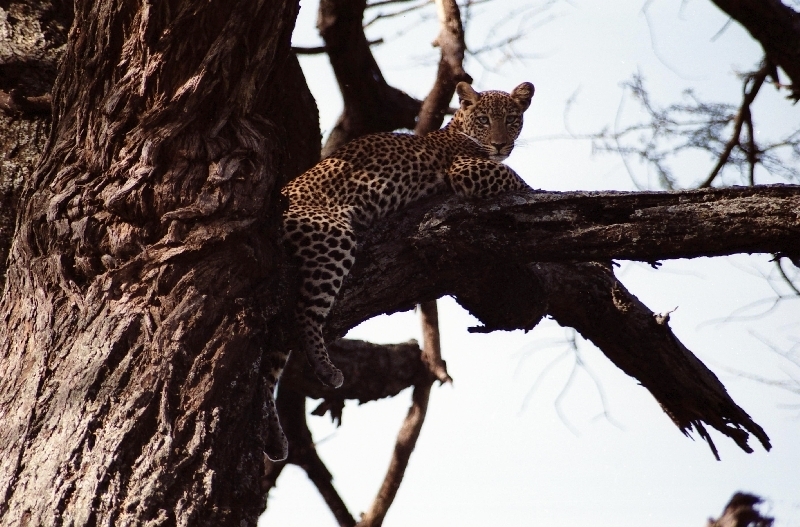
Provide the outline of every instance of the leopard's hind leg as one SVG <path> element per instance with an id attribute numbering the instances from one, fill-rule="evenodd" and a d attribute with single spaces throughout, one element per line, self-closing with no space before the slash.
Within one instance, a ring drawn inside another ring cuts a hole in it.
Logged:
<path id="1" fill-rule="evenodd" d="M 354 263 L 356 246 L 355 237 L 347 217 L 324 211 L 295 211 L 290 208 L 285 217 L 284 224 L 286 238 L 300 264 L 302 283 L 295 313 L 302 350 L 319 380 L 330 386 L 339 387 L 343 382 L 343 374 L 330 361 L 323 335 L 324 324 L 344 280 Z"/>

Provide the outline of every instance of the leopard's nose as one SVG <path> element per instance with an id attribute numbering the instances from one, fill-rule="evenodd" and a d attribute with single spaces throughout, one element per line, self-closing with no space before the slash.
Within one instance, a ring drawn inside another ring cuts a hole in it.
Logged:
<path id="1" fill-rule="evenodd" d="M 491 142 L 492 145 L 498 153 L 499 152 L 508 144 L 506 143 L 497 143 Z"/>

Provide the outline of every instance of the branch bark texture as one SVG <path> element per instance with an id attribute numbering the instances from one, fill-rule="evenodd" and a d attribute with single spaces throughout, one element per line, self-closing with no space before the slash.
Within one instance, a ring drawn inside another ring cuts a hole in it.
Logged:
<path id="1" fill-rule="evenodd" d="M 53 90 L 54 116 L 49 146 L 23 193 L 20 226 L 13 242 L 0 316 L 0 525 L 255 525 L 266 498 L 260 483 L 275 428 L 275 413 L 263 378 L 274 373 L 267 350 L 279 348 L 288 286 L 279 239 L 278 189 L 288 179 L 318 159 L 319 137 L 315 108 L 289 44 L 298 5 L 295 1 L 163 3 L 78 2 L 64 60 Z"/>
<path id="2" fill-rule="evenodd" d="M 19 200 L 24 182 L 30 179 L 48 136 L 51 110 L 50 92 L 56 77 L 58 63 L 64 52 L 69 28 L 72 22 L 73 5 L 71 1 L 44 0 L 37 2 L 6 2 L 0 8 L 5 16 L 0 17 L 0 87 L 0 291 L 4 287 L 7 255 L 11 243 Z"/>
<path id="3" fill-rule="evenodd" d="M 800 186 L 771 186 L 692 190 L 675 192 L 547 192 L 506 195 L 489 201 L 464 201 L 454 197 L 439 197 L 421 204 L 386 224 L 377 226 L 367 233 L 353 270 L 344 285 L 329 322 L 330 335 L 339 334 L 375 313 L 407 309 L 421 299 L 435 298 L 459 289 L 463 283 L 479 284 L 498 262 L 510 266 L 535 262 L 607 261 L 613 259 L 627 259 L 650 262 L 666 259 L 724 255 L 738 253 L 779 253 L 797 258 L 800 236 Z"/>

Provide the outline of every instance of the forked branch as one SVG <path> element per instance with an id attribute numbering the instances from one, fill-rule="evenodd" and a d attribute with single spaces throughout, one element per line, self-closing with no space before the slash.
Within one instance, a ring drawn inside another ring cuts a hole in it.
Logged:
<path id="1" fill-rule="evenodd" d="M 706 180 L 700 184 L 698 188 L 707 188 L 714 182 L 721 170 L 727 163 L 734 148 L 738 146 L 746 151 L 749 167 L 749 184 L 754 185 L 754 170 L 758 159 L 750 108 L 766 78 L 775 67 L 765 59 L 760 69 L 745 76 L 743 100 L 734 119 L 733 130 L 730 140 L 726 144 L 723 152 L 719 155 L 717 163 Z M 747 124 L 748 138 L 747 146 L 742 145 L 741 138 L 742 127 Z"/>

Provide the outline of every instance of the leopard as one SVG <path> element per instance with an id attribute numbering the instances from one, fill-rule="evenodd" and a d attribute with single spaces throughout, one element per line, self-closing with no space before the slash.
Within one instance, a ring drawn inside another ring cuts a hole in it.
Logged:
<path id="1" fill-rule="evenodd" d="M 479 92 L 465 81 L 456 85 L 459 105 L 451 120 L 441 129 L 422 136 L 400 133 L 380 133 L 364 136 L 348 143 L 307 171 L 286 184 L 280 191 L 289 203 L 283 215 L 284 242 L 299 268 L 301 284 L 294 316 L 298 331 L 297 346 L 313 369 L 315 376 L 325 385 L 336 388 L 343 384 L 343 374 L 330 360 L 323 335 L 326 320 L 345 279 L 354 266 L 358 244 L 358 234 L 378 221 L 422 199 L 433 195 L 451 193 L 465 197 L 488 198 L 502 193 L 530 188 L 515 171 L 503 163 L 512 151 L 522 129 L 524 112 L 529 108 L 535 89 L 531 82 L 523 82 L 509 93 L 495 90 Z"/>

